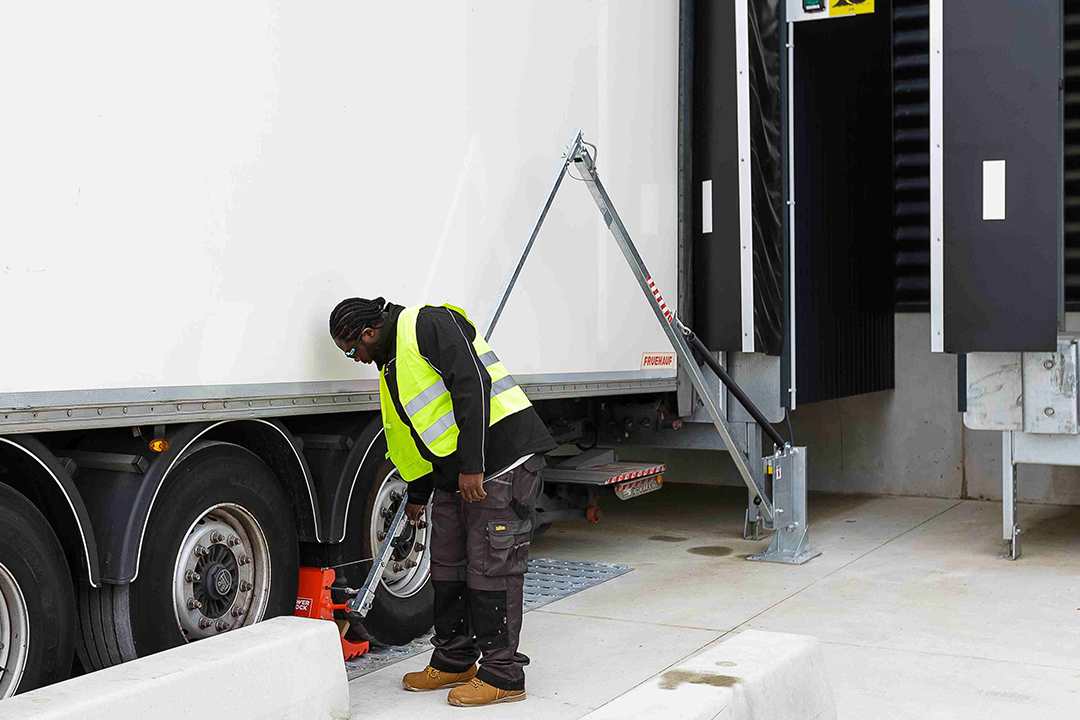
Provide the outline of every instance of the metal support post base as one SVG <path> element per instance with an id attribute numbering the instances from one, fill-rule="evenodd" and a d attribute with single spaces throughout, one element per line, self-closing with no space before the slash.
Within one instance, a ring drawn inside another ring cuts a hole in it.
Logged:
<path id="1" fill-rule="evenodd" d="M 773 466 L 773 499 L 775 532 L 767 549 L 747 557 L 750 561 L 802 564 L 822 553 L 811 547 L 807 521 L 806 466 L 806 448 L 789 446 L 765 461 Z"/>
<path id="2" fill-rule="evenodd" d="M 765 464 L 760 461 L 753 465 L 753 459 L 762 457 L 762 430 L 756 423 L 747 423 L 747 457 L 751 462 L 750 467 L 759 488 L 768 493 L 770 489 L 766 487 L 764 473 Z M 762 531 L 762 518 L 755 500 L 757 496 L 754 491 L 748 491 L 748 505 L 744 519 L 743 538 L 749 540 L 760 540 Z"/>
<path id="3" fill-rule="evenodd" d="M 749 508 L 745 511 L 744 522 L 744 526 L 743 535 L 744 539 L 755 541 L 761 539 L 761 535 L 762 525 L 760 515 L 756 512 L 756 508 Z"/>

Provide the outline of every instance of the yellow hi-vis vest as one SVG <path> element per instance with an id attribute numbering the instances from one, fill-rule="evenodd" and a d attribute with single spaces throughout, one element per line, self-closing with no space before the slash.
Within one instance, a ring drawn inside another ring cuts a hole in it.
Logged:
<path id="1" fill-rule="evenodd" d="M 446 457 L 456 451 L 459 432 L 455 419 L 451 396 L 440 375 L 420 353 L 416 333 L 416 321 L 423 305 L 406 308 L 397 318 L 395 369 L 398 398 L 416 433 L 430 452 L 437 457 Z M 411 481 L 432 472 L 432 466 L 420 453 L 409 429 L 400 416 L 391 398 L 384 367 L 379 379 L 382 416 L 388 449 L 387 457 L 392 460 L 404 481 Z M 491 379 L 489 426 L 512 414 L 531 407 L 530 401 L 477 330 L 472 344 Z M 463 310 L 448 304 L 441 306 L 460 313 L 471 324 Z"/>

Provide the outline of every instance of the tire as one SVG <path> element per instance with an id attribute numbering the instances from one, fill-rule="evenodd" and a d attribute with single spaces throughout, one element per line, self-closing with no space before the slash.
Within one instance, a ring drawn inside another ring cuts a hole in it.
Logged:
<path id="1" fill-rule="evenodd" d="M 299 556 L 296 522 L 291 500 L 271 470 L 254 453 L 233 444 L 210 442 L 201 444 L 174 469 L 156 501 L 148 523 L 137 578 L 127 586 L 105 586 L 100 590 L 84 587 L 79 600 L 83 624 L 78 653 L 85 667 L 96 669 L 157 652 L 277 616 L 294 614 L 299 572 Z M 198 599 L 199 607 L 187 604 Z"/>
<path id="2" fill-rule="evenodd" d="M 430 535 L 430 528 L 415 528 L 410 526 L 405 535 L 414 546 L 417 541 L 425 545 L 425 551 L 405 555 L 398 551 L 397 560 L 417 559 L 418 565 L 414 570 L 397 573 L 389 572 L 380 585 L 367 616 L 361 621 L 354 621 L 354 632 L 362 637 L 366 635 L 382 645 L 403 645 L 427 633 L 434 626 L 434 591 L 428 570 Z M 398 502 L 387 501 L 387 487 L 404 489 L 404 482 L 399 479 L 392 463 L 382 460 L 386 453 L 385 438 L 379 434 L 359 471 L 350 500 L 343 549 L 346 558 L 371 558 L 378 552 L 380 542 L 372 530 L 373 524 L 381 526 L 389 523 L 378 515 L 381 505 L 396 511 Z M 357 563 L 347 566 L 342 570 L 350 587 L 361 588 L 372 563 Z M 430 511 L 424 517 L 430 518 Z"/>
<path id="3" fill-rule="evenodd" d="M 27 691 L 67 678 L 71 670 L 75 636 L 75 601 L 70 569 L 61 545 L 45 517 L 28 499 L 6 485 L 0 484 L 0 645 L 0 666 L 7 669 L 0 674 L 0 698 Z"/>

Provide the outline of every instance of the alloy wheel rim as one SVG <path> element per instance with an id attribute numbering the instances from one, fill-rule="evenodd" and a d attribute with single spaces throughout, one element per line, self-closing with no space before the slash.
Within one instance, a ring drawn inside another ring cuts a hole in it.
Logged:
<path id="1" fill-rule="evenodd" d="M 28 607 L 23 593 L 14 576 L 4 565 L 0 562 L 0 699 L 14 694 L 18 687 L 25 669 L 29 648 L 30 633 Z"/>
<path id="2" fill-rule="evenodd" d="M 269 549 L 266 535 L 253 515 L 239 504 L 223 503 L 206 509 L 189 528 L 181 545 L 174 563 L 173 580 L 173 605 L 177 626 L 187 641 L 202 639 L 261 621 L 266 613 L 271 587 L 271 573 Z"/>
<path id="3" fill-rule="evenodd" d="M 422 521 L 416 525 L 407 525 L 383 575 L 382 586 L 393 596 L 403 598 L 412 596 L 425 585 L 430 574 L 431 504 L 429 499 Z M 407 502 L 407 485 L 395 469 L 391 469 L 382 479 L 375 498 L 369 531 L 370 535 L 370 546 L 377 550 L 380 546 L 400 503 Z"/>

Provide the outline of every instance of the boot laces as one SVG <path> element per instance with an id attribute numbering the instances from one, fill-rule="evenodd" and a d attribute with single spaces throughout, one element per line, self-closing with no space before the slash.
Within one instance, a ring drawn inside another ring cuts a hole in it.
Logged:
<path id="1" fill-rule="evenodd" d="M 471 686 L 475 689 L 479 690 L 483 688 L 485 684 L 483 681 L 481 681 L 474 677 L 470 681 Z"/>

